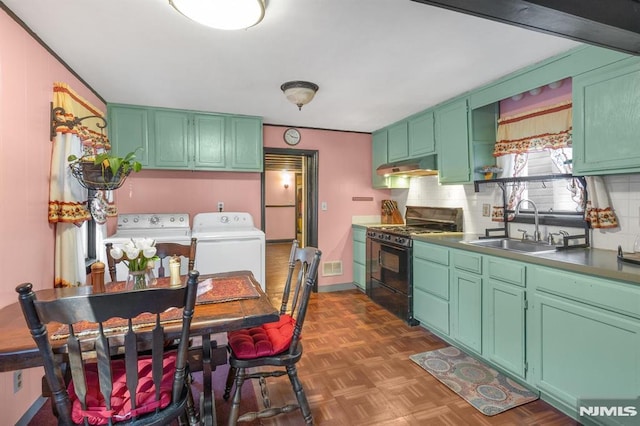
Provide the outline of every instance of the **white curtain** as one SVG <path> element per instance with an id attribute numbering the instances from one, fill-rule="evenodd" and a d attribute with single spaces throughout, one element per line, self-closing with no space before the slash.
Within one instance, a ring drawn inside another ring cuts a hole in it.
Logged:
<path id="1" fill-rule="evenodd" d="M 71 153 L 79 157 L 85 154 L 95 154 L 98 150 L 109 149 L 108 141 L 96 124 L 103 121 L 98 119 L 89 119 L 76 126 L 59 125 L 56 129 L 56 135 L 53 140 L 50 176 L 50 186 L 48 220 L 55 225 L 54 286 L 59 287 L 83 285 L 86 283 L 86 271 L 82 237 L 79 227 L 91 217 L 87 207 L 88 192 L 71 173 L 68 164 L 67 158 Z M 104 116 L 103 112 L 94 107 L 76 93 L 66 83 L 54 83 L 54 91 L 53 108 L 62 107 L 66 113 L 59 119 L 66 120 L 95 115 Z"/>

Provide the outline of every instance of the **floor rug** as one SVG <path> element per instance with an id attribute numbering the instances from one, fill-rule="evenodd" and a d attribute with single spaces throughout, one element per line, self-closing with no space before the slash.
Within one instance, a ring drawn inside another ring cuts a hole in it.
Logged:
<path id="1" fill-rule="evenodd" d="M 538 399 L 539 395 L 528 390 L 501 373 L 479 362 L 458 349 L 453 347 L 446 347 L 442 349 L 411 355 L 410 359 L 416 363 L 452 390 L 485 415 L 491 416 L 515 407 Z"/>

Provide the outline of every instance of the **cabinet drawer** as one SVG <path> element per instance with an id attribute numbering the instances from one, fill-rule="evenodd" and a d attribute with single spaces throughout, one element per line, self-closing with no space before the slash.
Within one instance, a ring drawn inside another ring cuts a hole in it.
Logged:
<path id="1" fill-rule="evenodd" d="M 425 326 L 430 329 L 449 335 L 449 303 L 439 298 L 415 288 L 413 301 L 414 307 L 414 317 L 420 321 Z"/>
<path id="2" fill-rule="evenodd" d="M 541 267 L 530 267 L 527 273 L 527 279 L 530 285 L 535 285 L 537 290 L 566 297 L 626 315 L 640 318 L 640 289 L 637 285 L 595 278 L 579 274 Z"/>
<path id="3" fill-rule="evenodd" d="M 481 255 L 469 252 L 457 251 L 452 251 L 452 261 L 455 268 L 479 274 L 483 273 L 482 272 L 482 257 Z"/>
<path id="4" fill-rule="evenodd" d="M 366 261 L 366 244 L 364 243 L 359 242 L 355 241 L 353 244 L 353 258 L 354 262 L 361 263 L 359 264 L 365 265 Z"/>
<path id="5" fill-rule="evenodd" d="M 487 270 L 489 277 L 498 280 L 508 283 L 517 285 L 523 287 L 527 286 L 525 283 L 526 269 L 525 265 L 511 262 L 495 258 L 487 258 L 486 260 Z"/>
<path id="6" fill-rule="evenodd" d="M 421 259 L 414 259 L 413 265 L 414 269 L 413 287 L 428 292 L 445 300 L 449 300 L 449 268 L 445 266 L 428 262 Z"/>
<path id="7" fill-rule="evenodd" d="M 413 253 L 413 257 L 419 258 L 444 265 L 449 265 L 449 249 L 443 247 L 426 244 L 423 244 L 419 242 L 414 242 Z"/>
<path id="8" fill-rule="evenodd" d="M 366 242 L 366 228 L 354 227 L 353 228 L 353 240 L 356 241 L 362 242 Z"/>

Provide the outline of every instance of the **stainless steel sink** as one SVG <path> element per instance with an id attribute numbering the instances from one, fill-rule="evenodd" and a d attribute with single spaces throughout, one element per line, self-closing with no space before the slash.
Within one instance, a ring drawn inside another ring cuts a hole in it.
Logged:
<path id="1" fill-rule="evenodd" d="M 487 239 L 470 241 L 466 241 L 465 243 L 484 247 L 494 248 L 511 251 L 534 254 L 556 252 L 556 247 L 543 242 L 536 242 L 524 240 L 511 239 L 507 238 L 503 238 L 501 239 Z"/>

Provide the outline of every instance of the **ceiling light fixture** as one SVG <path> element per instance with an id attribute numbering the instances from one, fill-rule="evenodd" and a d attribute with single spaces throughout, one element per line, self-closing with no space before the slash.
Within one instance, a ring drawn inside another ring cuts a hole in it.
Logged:
<path id="1" fill-rule="evenodd" d="M 288 100 L 298 106 L 299 110 L 301 110 L 302 106 L 310 102 L 314 97 L 319 88 L 317 84 L 305 81 L 290 81 L 281 85 L 281 89 Z"/>
<path id="2" fill-rule="evenodd" d="M 169 3 L 179 12 L 188 18 L 203 25 L 217 29 L 230 30 L 246 29 L 257 24 L 263 19 L 265 11 L 265 5 L 264 0 L 169 0 Z"/>

